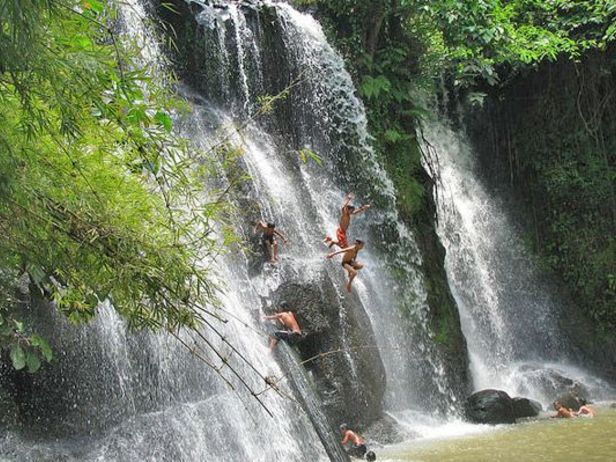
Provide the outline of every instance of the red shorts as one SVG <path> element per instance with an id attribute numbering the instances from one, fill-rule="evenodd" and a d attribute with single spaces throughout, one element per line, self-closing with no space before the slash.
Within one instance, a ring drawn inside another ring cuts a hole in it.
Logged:
<path id="1" fill-rule="evenodd" d="M 337 242 L 340 248 L 344 248 L 348 247 L 346 232 L 345 230 L 339 227 L 336 230 L 336 236 Z"/>

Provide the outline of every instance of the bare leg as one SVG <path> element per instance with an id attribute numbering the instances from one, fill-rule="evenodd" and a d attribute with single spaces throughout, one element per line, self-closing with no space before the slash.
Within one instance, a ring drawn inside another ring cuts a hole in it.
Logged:
<path id="1" fill-rule="evenodd" d="M 335 245 L 339 247 L 340 247 L 339 243 L 331 238 L 330 236 L 326 236 L 326 237 L 323 242 L 328 245 L 329 248 L 331 248 Z"/>
<path id="2" fill-rule="evenodd" d="M 267 245 L 270 262 L 273 263 L 275 262 L 274 255 L 274 244 L 272 244 L 268 243 Z"/>
<path id="3" fill-rule="evenodd" d="M 274 337 L 270 337 L 269 346 L 269 352 L 272 353 L 276 346 L 279 340 Z"/>
<path id="4" fill-rule="evenodd" d="M 351 292 L 351 285 L 353 280 L 356 276 L 357 275 L 357 271 L 350 265 L 345 263 L 344 268 L 347 270 L 349 279 L 347 285 L 346 283 L 346 288 L 348 292 Z"/>
<path id="5" fill-rule="evenodd" d="M 273 249 L 274 261 L 278 261 L 278 243 L 276 240 L 273 245 Z"/>

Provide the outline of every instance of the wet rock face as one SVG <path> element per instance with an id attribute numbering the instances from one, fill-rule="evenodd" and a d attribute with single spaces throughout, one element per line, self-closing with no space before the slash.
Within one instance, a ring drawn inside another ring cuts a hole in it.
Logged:
<path id="1" fill-rule="evenodd" d="M 375 345 L 374 335 L 367 317 L 355 295 L 351 294 L 340 297 L 326 273 L 322 272 L 313 284 L 292 282 L 283 283 L 274 295 L 277 301 L 285 300 L 293 307 L 297 309 L 296 317 L 303 332 L 302 340 L 296 345 L 305 367 L 313 379 L 330 423 L 336 428 L 342 422 L 361 428 L 381 417 L 383 396 L 385 389 L 385 372 L 377 349 L 368 346 Z"/>
<path id="2" fill-rule="evenodd" d="M 554 369 L 541 366 L 526 365 L 520 369 L 520 373 L 524 378 L 524 382 L 528 385 L 520 390 L 523 394 L 529 393 L 533 390 L 537 390 L 550 399 L 556 399 L 560 396 L 563 397 L 569 395 L 575 396 L 587 400 L 589 396 L 589 392 L 583 384 L 562 374 L 562 373 Z"/>
<path id="3" fill-rule="evenodd" d="M 586 395 L 574 391 L 570 391 L 557 396 L 559 397 L 555 400 L 560 402 L 564 406 L 574 411 L 578 411 L 580 407 L 589 403 Z"/>
<path id="4" fill-rule="evenodd" d="M 486 389 L 473 394 L 468 398 L 464 404 L 464 409 L 466 418 L 473 423 L 490 424 L 494 425 L 499 424 L 515 423 L 515 417 L 512 398 L 505 392 L 500 390 Z"/>

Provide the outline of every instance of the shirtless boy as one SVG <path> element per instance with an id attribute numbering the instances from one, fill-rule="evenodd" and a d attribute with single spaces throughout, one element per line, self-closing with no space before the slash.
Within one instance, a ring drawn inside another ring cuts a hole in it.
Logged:
<path id="1" fill-rule="evenodd" d="M 347 451 L 348 454 L 356 457 L 363 458 L 367 451 L 364 439 L 356 433 L 349 429 L 346 424 L 342 424 L 339 428 L 342 435 L 343 435 L 343 440 L 340 442 L 343 446 L 348 443 L 352 443 L 352 445 Z"/>
<path id="2" fill-rule="evenodd" d="M 572 412 L 573 415 L 577 416 L 594 417 L 595 413 L 593 409 L 590 406 L 586 405 L 582 405 L 577 412 L 573 411 Z"/>
<path id="3" fill-rule="evenodd" d="M 289 240 L 281 233 L 275 229 L 275 224 L 269 222 L 267 223 L 262 220 L 257 220 L 252 234 L 256 234 L 258 231 L 262 231 L 262 235 L 261 240 L 263 244 L 267 249 L 271 264 L 278 261 L 278 243 L 275 236 L 282 238 L 284 243 L 287 244 Z"/>
<path id="4" fill-rule="evenodd" d="M 574 415 L 572 411 L 564 406 L 558 401 L 555 401 L 553 404 L 554 409 L 557 411 L 556 415 L 552 416 L 552 418 L 570 418 L 574 417 Z"/>
<path id="5" fill-rule="evenodd" d="M 326 258 L 330 259 L 336 255 L 343 254 L 341 265 L 348 273 L 348 282 L 346 286 L 347 291 L 351 293 L 351 285 L 353 280 L 364 265 L 357 260 L 357 256 L 360 250 L 364 249 L 364 242 L 356 238 L 355 244 L 352 246 L 346 247 L 327 255 Z"/>
<path id="6" fill-rule="evenodd" d="M 290 309 L 289 305 L 286 301 L 282 301 L 276 314 L 262 317 L 265 320 L 279 321 L 287 330 L 277 330 L 270 336 L 269 347 L 270 354 L 273 351 L 279 341 L 283 340 L 289 343 L 297 341 L 301 336 L 301 330 L 298 324 L 293 310 Z"/>
<path id="7" fill-rule="evenodd" d="M 345 197 L 341 209 L 341 214 L 338 228 L 336 230 L 336 240 L 333 240 L 330 236 L 326 236 L 324 242 L 329 245 L 330 249 L 333 245 L 337 245 L 340 248 L 348 247 L 347 236 L 348 228 L 350 224 L 351 216 L 361 213 L 371 207 L 368 203 L 358 208 L 356 208 L 350 204 L 354 197 L 354 193 L 348 193 Z"/>

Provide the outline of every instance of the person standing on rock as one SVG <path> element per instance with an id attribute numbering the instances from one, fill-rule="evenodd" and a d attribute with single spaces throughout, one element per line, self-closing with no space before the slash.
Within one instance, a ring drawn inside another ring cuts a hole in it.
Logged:
<path id="1" fill-rule="evenodd" d="M 346 285 L 347 292 L 351 292 L 351 286 L 353 279 L 357 276 L 358 272 L 365 266 L 357 260 L 357 256 L 360 250 L 364 249 L 364 242 L 356 238 L 355 244 L 332 253 L 328 254 L 326 258 L 330 259 L 336 255 L 343 254 L 341 266 L 348 272 L 348 282 Z"/>
<path id="2" fill-rule="evenodd" d="M 275 236 L 282 238 L 285 244 L 288 244 L 288 240 L 282 233 L 275 229 L 275 224 L 270 222 L 267 223 L 262 220 L 257 220 L 252 234 L 256 234 L 260 230 L 262 233 L 261 242 L 266 247 L 271 263 L 276 263 L 278 260 L 278 243 Z"/>
<path id="3" fill-rule="evenodd" d="M 279 306 L 277 314 L 262 317 L 265 320 L 279 321 L 287 330 L 277 330 L 270 336 L 269 347 L 270 354 L 274 350 L 277 344 L 281 339 L 289 343 L 293 343 L 301 337 L 301 330 L 295 316 L 295 310 L 291 309 L 286 301 L 282 301 Z"/>
<path id="4" fill-rule="evenodd" d="M 353 443 L 349 448 L 345 448 L 347 453 L 352 456 L 356 457 L 363 458 L 367 451 L 364 439 L 356 433 L 348 428 L 347 424 L 341 424 L 339 429 L 343 437 L 341 444 L 344 446 L 349 443 Z"/>
<path id="5" fill-rule="evenodd" d="M 347 236 L 348 227 L 349 227 L 352 216 L 359 214 L 371 207 L 368 203 L 357 208 L 350 204 L 355 197 L 353 193 L 348 193 L 344 198 L 341 209 L 341 214 L 338 228 L 336 230 L 336 240 L 334 240 L 327 234 L 324 241 L 330 248 L 334 245 L 336 245 L 340 248 L 348 247 Z"/>

